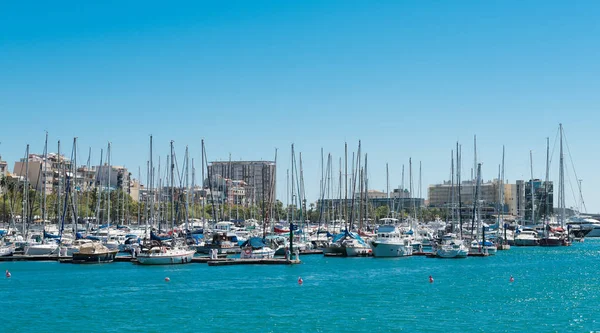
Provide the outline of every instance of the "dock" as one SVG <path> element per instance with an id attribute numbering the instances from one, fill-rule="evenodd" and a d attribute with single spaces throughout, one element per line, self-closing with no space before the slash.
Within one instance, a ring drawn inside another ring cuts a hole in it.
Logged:
<path id="1" fill-rule="evenodd" d="M 36 256 L 32 255 L 13 255 L 11 256 L 1 256 L 0 258 L 0 262 L 15 261 L 59 261 L 59 259 L 64 258 L 71 258 L 69 257 L 60 257 L 56 255 L 40 255 Z"/>
<path id="2" fill-rule="evenodd" d="M 312 249 L 308 250 L 304 250 L 299 252 L 300 255 L 312 255 L 323 254 L 323 250 L 321 249 Z"/>
<path id="3" fill-rule="evenodd" d="M 435 253 L 429 252 L 413 252 L 412 255 L 415 256 L 428 256 L 432 255 L 435 256 Z"/>
<path id="4" fill-rule="evenodd" d="M 274 259 L 226 259 L 222 260 L 208 260 L 208 266 L 222 266 L 245 265 L 285 265 L 300 264 L 301 262 L 300 260 Z"/>
<path id="5" fill-rule="evenodd" d="M 489 253 L 483 252 L 485 253 L 470 253 L 469 252 L 468 257 L 485 257 L 489 256 Z"/>

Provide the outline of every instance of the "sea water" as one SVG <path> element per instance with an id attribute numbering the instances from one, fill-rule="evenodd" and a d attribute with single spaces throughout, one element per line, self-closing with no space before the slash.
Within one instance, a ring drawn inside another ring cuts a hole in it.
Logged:
<path id="1" fill-rule="evenodd" d="M 393 258 L 333 258 L 316 255 L 303 256 L 301 265 L 282 265 L 210 267 L 205 264 L 149 267 L 126 263 L 91 265 L 64 264 L 53 262 L 1 262 L 0 269 L 11 271 L 13 277 L 0 279 L 0 332 L 524 332 L 581 332 L 600 331 L 600 240 L 587 240 L 583 243 L 575 243 L 570 247 L 545 248 L 541 247 L 523 248 L 515 247 L 486 258 L 442 259 L 419 257 Z M 428 282 L 430 274 L 435 282 Z M 297 284 L 300 276 L 304 284 Z"/>

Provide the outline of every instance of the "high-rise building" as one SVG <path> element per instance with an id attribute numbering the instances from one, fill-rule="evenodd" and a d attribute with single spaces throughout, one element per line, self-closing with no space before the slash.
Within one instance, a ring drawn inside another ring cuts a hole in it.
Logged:
<path id="1" fill-rule="evenodd" d="M 248 204 L 253 205 L 260 204 L 263 200 L 263 196 L 267 201 L 270 197 L 274 201 L 276 197 L 276 163 L 272 161 L 220 161 L 218 162 L 211 162 L 208 167 L 209 176 L 212 181 L 205 180 L 204 186 L 216 188 L 215 180 L 219 178 L 235 181 L 242 181 L 245 183 L 243 196 Z M 236 195 L 232 197 L 231 203 L 240 201 L 241 195 L 240 189 L 236 189 Z M 226 189 L 223 193 L 229 193 Z M 227 184 L 226 181 L 219 183 Z M 235 185 L 240 183 L 231 183 Z"/>

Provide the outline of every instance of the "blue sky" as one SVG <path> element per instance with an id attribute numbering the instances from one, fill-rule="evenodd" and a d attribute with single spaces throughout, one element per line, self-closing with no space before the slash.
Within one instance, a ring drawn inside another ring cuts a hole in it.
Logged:
<path id="1" fill-rule="evenodd" d="M 155 153 L 166 157 L 172 139 L 181 159 L 186 144 L 197 162 L 200 158 L 200 140 L 205 138 L 209 160 L 244 159 L 272 159 L 278 147 L 278 197 L 285 200 L 285 174 L 289 164 L 291 143 L 303 154 L 306 190 L 309 201 L 317 200 L 320 175 L 320 149 L 333 153 L 335 162 L 342 155 L 345 140 L 354 151 L 360 138 L 368 156 L 370 185 L 376 189 L 385 189 L 385 162 L 390 164 L 390 184 L 399 186 L 401 167 L 411 159 L 423 162 L 423 187 L 449 178 L 450 152 L 458 139 L 463 145 L 463 179 L 470 175 L 473 134 L 478 136 L 478 150 L 485 180 L 496 177 L 503 144 L 506 148 L 506 179 L 529 179 L 529 151 L 533 149 L 535 177 L 545 177 L 545 137 L 555 138 L 558 124 L 563 122 L 578 178 L 583 179 L 583 191 L 588 211 L 600 213 L 600 181 L 595 173 L 598 162 L 596 133 L 600 92 L 600 3 L 593 1 L 460 1 L 196 1 L 172 3 L 145 1 L 54 2 L 36 1 L 0 4 L 0 112 L 2 119 L 0 154 L 11 165 L 24 154 L 26 144 L 41 153 L 46 129 L 53 147 L 60 138 L 69 151 L 73 136 L 79 137 L 81 158 L 87 159 L 87 147 L 93 147 L 93 161 L 99 160 L 99 150 L 112 141 L 114 162 L 136 170 L 148 159 L 148 136 L 155 135 Z M 557 152 L 552 163 L 552 178 L 558 178 Z M 575 204 L 567 183 L 567 205 Z"/>

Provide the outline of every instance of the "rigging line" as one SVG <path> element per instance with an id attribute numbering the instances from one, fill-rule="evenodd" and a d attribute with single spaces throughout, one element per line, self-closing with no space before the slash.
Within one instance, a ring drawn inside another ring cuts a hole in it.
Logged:
<path id="1" fill-rule="evenodd" d="M 573 199 L 576 207 L 577 203 L 577 199 L 575 195 L 574 189 L 570 178 L 569 174 L 566 169 L 568 167 L 566 166 L 565 165 L 565 169 L 564 176 L 565 174 L 569 185 L 569 187 L 571 190 L 571 194 L 573 195 Z M 564 201 L 564 198 L 563 199 Z"/>
<path id="2" fill-rule="evenodd" d="M 581 194 L 581 187 L 577 173 L 573 162 L 572 157 L 566 135 L 564 132 L 564 128 L 563 130 L 563 135 L 569 157 L 573 171 L 574 174 L 576 179 L 578 189 L 580 194 Z M 587 209 L 582 195 L 580 195 L 581 199 L 581 203 L 583 207 L 585 212 L 587 212 Z"/>

